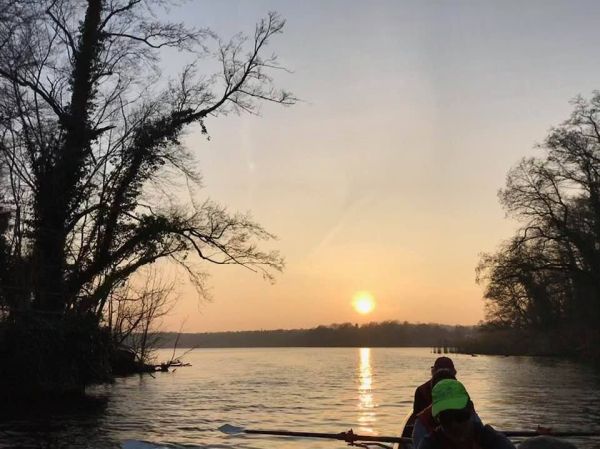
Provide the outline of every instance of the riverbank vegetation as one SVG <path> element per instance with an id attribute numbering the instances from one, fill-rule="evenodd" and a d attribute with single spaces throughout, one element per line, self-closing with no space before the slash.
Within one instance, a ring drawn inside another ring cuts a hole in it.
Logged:
<path id="1" fill-rule="evenodd" d="M 515 235 L 501 244 L 496 252 L 483 254 L 477 270 L 477 279 L 485 288 L 487 320 L 480 337 L 464 345 L 467 352 L 529 353 L 534 354 L 572 355 L 600 361 L 600 221 L 600 92 L 596 92 L 590 99 L 577 98 L 573 103 L 574 109 L 570 118 L 550 131 L 543 143 L 539 145 L 540 156 L 522 159 L 508 174 L 505 187 L 499 192 L 500 201 L 509 216 L 518 220 L 520 225 Z"/>
<path id="2" fill-rule="evenodd" d="M 566 357 L 576 359 L 589 355 L 582 348 L 574 345 L 575 337 L 564 333 L 556 334 L 556 330 L 545 331 L 519 328 L 491 328 L 484 325 L 476 328 L 467 338 L 460 340 L 456 343 L 456 350 L 461 353 L 494 355 Z"/>
<path id="3" fill-rule="evenodd" d="M 202 293 L 203 287 L 202 263 L 237 264 L 270 277 L 284 266 L 279 253 L 262 251 L 256 243 L 274 237 L 248 215 L 227 212 L 226 208 L 199 197 L 200 178 L 192 153 L 180 142 L 185 131 L 193 129 L 207 136 L 208 122 L 233 112 L 254 114 L 262 101 L 291 106 L 296 100 L 289 92 L 276 88 L 270 74 L 279 67 L 276 55 L 263 55 L 271 39 L 283 31 L 284 21 L 274 13 L 259 22 L 251 36 L 220 40 L 212 31 L 159 20 L 165 15 L 160 2 L 133 0 L 88 0 L 80 3 L 67 0 L 0 0 L 0 155 L 2 179 L 0 193 L 0 380 L 4 392 L 79 391 L 88 383 L 110 380 L 112 355 L 120 338 L 134 327 L 138 336 L 151 312 L 142 302 L 147 295 L 130 295 L 120 302 L 125 286 L 139 270 L 166 259 L 182 268 Z M 165 52 L 182 51 L 190 62 L 173 78 L 161 77 L 161 55 Z M 125 317 L 126 330 L 115 321 L 115 306 Z M 191 192 L 187 199 L 175 192 Z"/>

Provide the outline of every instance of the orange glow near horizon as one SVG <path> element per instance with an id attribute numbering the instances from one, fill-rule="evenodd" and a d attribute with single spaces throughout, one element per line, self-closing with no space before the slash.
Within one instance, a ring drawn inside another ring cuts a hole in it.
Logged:
<path id="1" fill-rule="evenodd" d="M 366 291 L 362 291 L 355 294 L 352 304 L 355 310 L 359 313 L 363 315 L 368 314 L 374 310 L 375 306 L 375 301 L 371 293 Z"/>
<path id="2" fill-rule="evenodd" d="M 289 90 L 303 100 L 289 108 L 256 100 L 262 113 L 209 117 L 210 141 L 199 126 L 187 127 L 181 142 L 189 153 L 189 169 L 198 171 L 202 181 L 197 189 L 187 179 L 166 171 L 165 185 L 148 185 L 148 202 L 163 189 L 172 197 L 161 208 L 194 212 L 194 206 L 210 198 L 233 214 L 249 212 L 256 222 L 279 239 L 255 242 L 257 252 L 279 251 L 287 263 L 272 285 L 252 270 L 232 265 L 211 264 L 192 255 L 186 260 L 206 283 L 202 291 L 210 300 L 199 299 L 193 280 L 176 262 L 164 270 L 176 272 L 174 297 L 179 298 L 160 330 L 192 332 L 211 332 L 271 329 L 306 329 L 324 325 L 381 321 L 475 325 L 485 318 L 485 284 L 476 284 L 474 272 L 482 253 L 492 253 L 523 224 L 507 218 L 496 194 L 506 183 L 507 171 L 524 157 L 541 156 L 535 143 L 543 140 L 550 126 L 561 123 L 570 113 L 569 97 L 579 92 L 588 96 L 596 82 L 591 74 L 600 62 L 584 57 L 592 51 L 594 39 L 580 40 L 580 31 L 593 23 L 592 14 L 583 15 L 572 9 L 568 29 L 559 43 L 577 52 L 568 71 L 560 74 L 560 89 L 556 90 L 556 75 L 551 71 L 556 54 L 553 30 L 539 26 L 539 13 L 550 23 L 559 11 L 555 8 L 523 10 L 516 1 L 492 16 L 488 7 L 464 8 L 460 33 L 450 25 L 443 6 L 434 14 L 428 2 L 389 2 L 375 11 L 359 1 L 351 9 L 341 2 L 329 2 L 327 12 L 340 19 L 315 21 L 308 2 L 286 2 L 275 9 L 290 22 L 282 34 L 274 36 L 267 53 L 274 52 L 291 72 L 272 71 L 275 89 Z M 209 15 L 184 3 L 171 9 L 168 17 L 194 28 L 207 28 L 224 37 L 252 31 L 254 20 L 264 16 L 263 2 L 215 2 Z M 163 56 L 165 82 L 189 64 L 187 52 L 168 52 Z M 354 304 L 354 294 L 362 290 L 374 294 L 375 302 Z M 535 55 L 540 64 L 530 64 L 526 52 L 513 52 L 516 40 Z M 202 60 L 197 76 L 211 75 L 214 61 Z M 372 93 L 377 86 L 388 86 L 385 102 Z M 385 33 L 351 33 L 358 25 Z M 536 88 L 523 90 L 522 79 L 536 79 Z M 470 37 L 481 33 L 482 22 L 489 31 L 479 40 Z M 498 60 L 505 62 L 507 70 L 497 71 Z M 513 29 L 515 17 L 519 17 L 519 35 Z M 532 104 L 542 113 L 530 114 Z M 389 58 L 389 54 L 402 54 L 403 58 Z"/>

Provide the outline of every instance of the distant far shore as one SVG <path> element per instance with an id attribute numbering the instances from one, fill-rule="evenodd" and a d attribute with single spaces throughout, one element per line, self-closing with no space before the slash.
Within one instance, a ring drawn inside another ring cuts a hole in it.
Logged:
<path id="1" fill-rule="evenodd" d="M 290 329 L 243 331 L 196 333 L 184 333 L 166 332 L 158 334 L 156 348 L 261 348 L 304 347 L 310 348 L 377 347 L 391 348 L 396 347 L 416 347 L 431 348 L 441 352 L 487 355 L 520 356 L 548 356 L 566 358 L 586 358 L 594 363 L 598 359 L 597 354 L 591 353 L 578 345 L 574 345 L 566 332 L 549 331 L 545 332 L 519 329 L 492 329 L 480 326 L 474 326 L 431 324 L 420 324 L 392 321 L 359 325 L 350 323 L 336 324 L 306 329 Z"/>
<path id="2" fill-rule="evenodd" d="M 435 324 L 417 324 L 405 322 L 388 321 L 361 325 L 349 323 L 320 326 L 308 329 L 293 329 L 242 331 L 202 333 L 184 333 L 166 332 L 158 334 L 158 348 L 172 348 L 176 346 L 182 348 L 235 348 L 258 347 L 446 347 L 454 347 L 460 342 L 472 337 L 476 330 L 475 326 L 458 326 Z"/>

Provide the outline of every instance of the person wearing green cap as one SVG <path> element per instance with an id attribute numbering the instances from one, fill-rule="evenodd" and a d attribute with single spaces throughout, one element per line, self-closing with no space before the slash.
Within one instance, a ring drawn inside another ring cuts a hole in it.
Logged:
<path id="1" fill-rule="evenodd" d="M 430 402 L 429 406 L 419 413 L 414 421 L 414 424 L 412 432 L 412 437 L 413 447 L 417 449 L 420 443 L 424 437 L 434 431 L 438 424 L 433 416 L 432 409 L 432 405 Z M 436 373 L 431 380 L 432 387 L 442 380 L 447 379 L 452 379 L 456 380 L 455 376 L 450 372 L 443 370 Z M 472 402 L 470 402 L 471 407 L 473 407 L 473 414 L 472 418 L 481 425 L 481 421 L 472 404 Z"/>
<path id="2" fill-rule="evenodd" d="M 433 432 L 423 438 L 417 449 L 514 449 L 514 445 L 503 435 L 496 431 L 489 425 L 484 425 L 474 418 L 473 407 L 468 394 L 462 383 L 453 379 L 442 379 L 432 388 L 432 415 L 439 425 Z"/>
<path id="3" fill-rule="evenodd" d="M 418 425 L 418 416 L 426 410 L 429 415 L 432 400 L 431 393 L 434 385 L 436 381 L 442 378 L 456 378 L 456 370 L 453 362 L 449 357 L 443 356 L 437 358 L 431 367 L 431 378 L 416 389 L 414 394 L 413 411 L 404 426 L 403 436 L 410 436 L 411 428 L 413 433 L 415 428 L 417 429 L 417 434 L 421 437 L 425 435 L 425 428 Z"/>

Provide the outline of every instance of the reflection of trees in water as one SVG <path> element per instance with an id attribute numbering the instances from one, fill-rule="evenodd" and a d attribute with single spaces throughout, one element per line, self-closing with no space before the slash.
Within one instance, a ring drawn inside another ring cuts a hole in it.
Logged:
<path id="1" fill-rule="evenodd" d="M 103 431 L 102 426 L 106 419 L 109 402 L 108 396 L 92 396 L 65 398 L 56 398 L 34 401 L 14 401 L 10 403 L 3 402 L 0 406 L 0 447 L 54 449 L 88 447 L 90 441 L 94 441 L 95 447 L 110 447 L 109 436 Z M 106 445 L 96 446 L 102 443 L 106 441 Z"/>
<path id="2" fill-rule="evenodd" d="M 466 358 L 457 362 L 459 380 L 464 383 L 474 402 L 476 408 L 483 421 L 502 429 L 512 429 L 517 428 L 534 429 L 539 425 L 552 427 L 558 430 L 573 429 L 598 429 L 599 412 L 595 411 L 600 400 L 599 374 L 590 367 L 580 364 L 554 358 L 483 356 L 472 359 Z"/>

